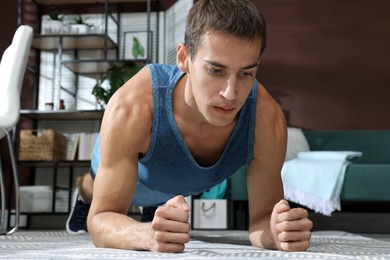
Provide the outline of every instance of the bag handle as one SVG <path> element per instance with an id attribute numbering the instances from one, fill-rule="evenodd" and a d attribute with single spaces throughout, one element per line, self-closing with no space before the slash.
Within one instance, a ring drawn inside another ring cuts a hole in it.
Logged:
<path id="1" fill-rule="evenodd" d="M 207 209 L 206 207 L 206 203 L 204 202 L 202 202 L 202 211 L 206 212 L 211 210 L 212 209 L 216 207 L 216 203 L 214 201 Z"/>

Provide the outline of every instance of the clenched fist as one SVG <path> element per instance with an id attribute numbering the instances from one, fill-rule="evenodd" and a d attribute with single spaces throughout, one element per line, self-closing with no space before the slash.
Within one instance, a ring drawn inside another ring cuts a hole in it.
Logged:
<path id="1" fill-rule="evenodd" d="M 280 200 L 274 207 L 272 212 L 270 226 L 271 224 L 271 231 L 276 245 L 278 249 L 285 251 L 304 251 L 308 249 L 310 245 L 311 231 L 313 224 L 308 218 L 308 213 L 305 209 L 301 208 L 291 208 L 286 200 Z"/>
<path id="2" fill-rule="evenodd" d="M 183 196 L 176 196 L 170 200 L 163 206 L 160 207 L 156 210 L 154 218 L 151 225 L 152 231 L 152 244 L 151 251 L 164 252 L 179 252 L 183 251 L 187 242 L 189 242 L 190 238 L 189 231 L 190 233 L 189 215 L 190 209 Z"/>

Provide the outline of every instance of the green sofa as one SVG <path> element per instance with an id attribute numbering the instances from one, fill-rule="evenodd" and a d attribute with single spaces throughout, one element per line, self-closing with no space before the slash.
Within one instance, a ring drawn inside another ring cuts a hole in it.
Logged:
<path id="1" fill-rule="evenodd" d="M 323 131 L 303 130 L 311 151 L 341 151 L 346 150 L 355 151 L 359 151 L 363 153 L 362 157 L 357 158 L 353 160 L 346 170 L 344 183 L 340 197 L 342 205 L 342 211 L 350 209 L 356 211 L 373 210 L 366 205 L 377 205 L 376 211 L 390 211 L 390 131 L 382 130 L 352 130 L 330 131 Z M 232 201 L 243 201 L 247 200 L 247 193 L 245 181 L 246 175 L 246 167 L 242 167 L 230 180 L 230 197 Z"/>
<path id="2" fill-rule="evenodd" d="M 304 131 L 307 140 L 312 151 L 320 151 L 331 150 L 335 151 L 346 150 L 359 151 L 363 153 L 362 157 L 354 159 L 346 170 L 344 183 L 340 198 L 342 202 L 390 202 L 390 131 L 380 130 L 345 130 L 343 131 Z"/>

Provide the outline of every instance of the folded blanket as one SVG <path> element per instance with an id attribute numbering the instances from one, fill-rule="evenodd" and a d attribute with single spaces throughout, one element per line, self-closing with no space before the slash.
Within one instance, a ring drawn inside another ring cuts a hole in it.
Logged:
<path id="1" fill-rule="evenodd" d="M 341 210 L 340 201 L 340 195 L 344 179 L 346 169 L 350 159 L 361 156 L 362 152 L 346 151 L 314 151 L 312 152 L 301 152 L 296 159 L 290 160 L 285 162 L 282 169 L 282 176 L 284 188 L 285 198 L 296 203 L 303 205 L 319 213 L 329 216 L 336 210 Z"/>
<path id="2" fill-rule="evenodd" d="M 297 158 L 301 159 L 320 160 L 350 160 L 357 157 L 361 157 L 362 156 L 362 152 L 352 151 L 304 151 L 298 153 Z"/>

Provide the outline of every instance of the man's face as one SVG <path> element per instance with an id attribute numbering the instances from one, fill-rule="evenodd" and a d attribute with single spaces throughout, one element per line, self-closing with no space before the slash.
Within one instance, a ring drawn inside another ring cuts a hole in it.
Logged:
<path id="1" fill-rule="evenodd" d="M 186 103 L 193 107 L 196 106 L 208 123 L 218 126 L 224 126 L 230 124 L 235 118 L 248 96 L 253 85 L 259 63 L 260 45 L 260 39 L 250 41 L 238 38 L 229 34 L 217 32 L 210 32 L 205 34 L 202 41 L 195 58 L 189 61 L 188 66 L 188 78 L 186 90 Z"/>

